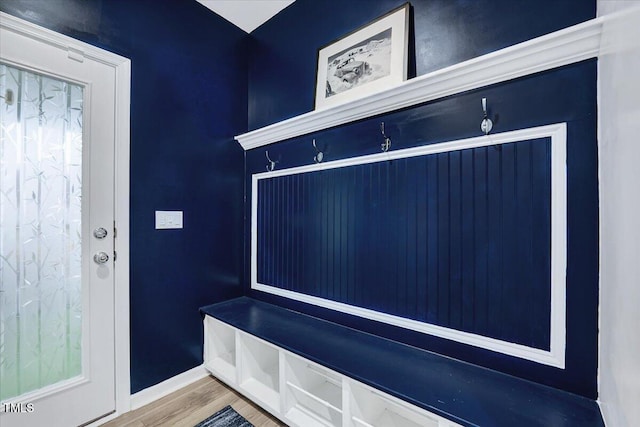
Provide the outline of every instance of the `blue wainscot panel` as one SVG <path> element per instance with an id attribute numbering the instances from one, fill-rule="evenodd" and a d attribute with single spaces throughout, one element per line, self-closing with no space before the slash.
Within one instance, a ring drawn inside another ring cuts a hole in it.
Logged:
<path id="1" fill-rule="evenodd" d="M 413 148 L 314 165 L 256 174 L 252 178 L 252 287 L 266 292 L 554 366 L 564 368 L 566 229 L 566 124 L 558 124 Z M 385 286 L 372 286 L 377 281 Z"/>
<path id="2" fill-rule="evenodd" d="M 428 155 L 264 178 L 258 182 L 257 231 L 257 282 L 278 288 L 544 350 L 550 350 L 551 280 L 551 140 L 547 138 Z M 370 286 L 376 282 L 386 283 L 384 287 Z"/>

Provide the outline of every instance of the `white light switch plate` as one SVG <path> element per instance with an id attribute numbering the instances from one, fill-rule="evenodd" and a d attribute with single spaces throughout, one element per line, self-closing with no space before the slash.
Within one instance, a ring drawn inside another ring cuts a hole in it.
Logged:
<path id="1" fill-rule="evenodd" d="M 183 229 L 183 211 L 155 211 L 155 229 Z"/>

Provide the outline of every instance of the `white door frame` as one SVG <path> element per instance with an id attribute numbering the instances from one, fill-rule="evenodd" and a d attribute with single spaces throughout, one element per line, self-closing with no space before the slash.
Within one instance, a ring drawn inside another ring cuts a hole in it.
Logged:
<path id="1" fill-rule="evenodd" d="M 129 293 L 129 224 L 130 128 L 130 97 L 131 63 L 129 59 L 33 24 L 0 11 L 0 27 L 10 30 L 21 35 L 66 51 L 70 59 L 81 61 L 85 58 L 100 62 L 113 68 L 116 77 L 115 108 L 115 226 L 117 230 L 114 246 L 117 257 L 114 268 L 115 336 L 115 395 L 116 413 L 107 418 L 130 411 L 130 364 Z"/>

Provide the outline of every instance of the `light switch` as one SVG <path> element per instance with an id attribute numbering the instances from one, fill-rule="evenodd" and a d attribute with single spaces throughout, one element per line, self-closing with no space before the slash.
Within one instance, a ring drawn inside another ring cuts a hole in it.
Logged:
<path id="1" fill-rule="evenodd" d="M 155 211 L 155 229 L 183 229 L 183 211 Z"/>

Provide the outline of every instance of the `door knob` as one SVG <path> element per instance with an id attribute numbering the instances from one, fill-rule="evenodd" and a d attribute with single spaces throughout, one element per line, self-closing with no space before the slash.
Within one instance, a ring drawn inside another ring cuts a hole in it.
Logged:
<path id="1" fill-rule="evenodd" d="M 105 264 L 109 259 L 109 257 L 107 253 L 103 252 L 99 252 L 95 254 L 93 258 L 95 263 L 98 264 Z"/>
<path id="2" fill-rule="evenodd" d="M 106 229 L 102 227 L 98 227 L 100 228 L 96 228 L 93 232 L 94 237 L 97 239 L 102 239 L 106 237 L 108 233 Z"/>

